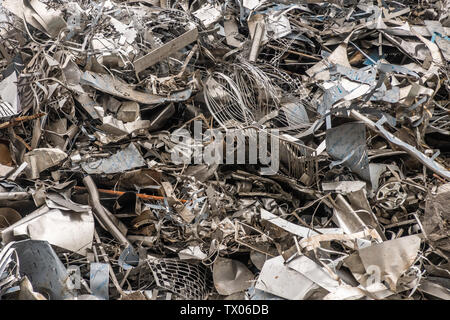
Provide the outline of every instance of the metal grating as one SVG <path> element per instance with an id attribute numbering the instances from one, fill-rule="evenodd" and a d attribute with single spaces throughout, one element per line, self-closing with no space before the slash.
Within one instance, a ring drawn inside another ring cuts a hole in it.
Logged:
<path id="1" fill-rule="evenodd" d="M 179 296 L 184 299 L 202 300 L 206 298 L 211 289 L 211 273 L 209 269 L 203 265 L 197 265 L 173 259 L 149 259 L 147 262 L 153 274 L 156 283 L 158 287 L 165 289 Z"/>
<path id="2" fill-rule="evenodd" d="M 299 140 L 291 141 L 284 139 L 281 136 L 279 146 L 280 160 L 286 168 L 288 172 L 285 173 L 297 179 L 303 179 L 305 173 L 309 179 L 302 181 L 308 185 L 311 185 L 317 181 L 318 165 L 316 150 L 305 145 Z"/>

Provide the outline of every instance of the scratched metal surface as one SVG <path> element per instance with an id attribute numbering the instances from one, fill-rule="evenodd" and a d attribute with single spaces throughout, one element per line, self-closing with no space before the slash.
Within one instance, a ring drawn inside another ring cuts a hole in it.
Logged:
<path id="1" fill-rule="evenodd" d="M 366 131 L 365 124 L 361 122 L 354 122 L 341 125 L 337 127 L 328 129 L 326 133 L 326 149 L 329 155 L 339 161 L 334 164 L 341 164 L 349 167 L 351 171 L 357 174 L 366 181 L 370 182 L 370 176 L 369 163 L 366 144 Z"/>
<path id="2" fill-rule="evenodd" d="M 146 165 L 145 161 L 136 147 L 132 142 L 128 147 L 120 151 L 108 158 L 100 159 L 95 161 L 82 163 L 81 166 L 84 171 L 89 174 L 100 173 L 110 174 L 115 173 L 123 172 L 134 168 L 141 167 Z"/>

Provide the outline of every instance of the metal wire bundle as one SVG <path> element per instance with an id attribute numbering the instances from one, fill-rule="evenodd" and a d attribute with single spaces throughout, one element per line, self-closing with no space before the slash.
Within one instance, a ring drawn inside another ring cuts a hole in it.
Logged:
<path id="1" fill-rule="evenodd" d="M 253 124 L 258 121 L 272 111 L 278 109 L 279 105 L 280 90 L 262 69 L 248 62 L 244 61 L 236 64 L 224 72 L 216 72 L 210 75 L 206 82 L 206 87 L 204 91 L 205 100 L 208 107 L 213 116 L 222 127 L 245 127 Z"/>
<path id="2" fill-rule="evenodd" d="M 241 88 L 228 76 L 222 73 L 215 72 L 207 79 L 204 91 L 204 97 L 209 110 L 217 122 L 226 129 L 232 127 L 241 127 L 250 125 L 256 120 L 251 109 L 249 109 L 244 101 L 244 98 L 241 92 Z"/>
<path id="3" fill-rule="evenodd" d="M 257 121 L 258 119 L 272 110 L 277 108 L 279 103 L 279 91 L 268 75 L 260 68 L 255 66 L 248 62 L 246 61 L 234 65 L 233 79 L 240 90 L 244 102 L 249 109 L 254 110 Z"/>
<path id="4" fill-rule="evenodd" d="M 295 109 L 280 106 L 281 97 L 303 90 L 301 84 L 286 74 L 269 66 L 257 66 L 245 61 L 234 64 L 232 68 L 223 72 L 216 72 L 210 75 L 206 82 L 204 93 L 205 100 L 210 112 L 219 124 L 226 129 L 230 127 L 245 127 L 258 122 L 262 125 L 269 120 L 274 120 L 272 127 L 277 127 L 283 130 L 299 132 L 310 126 L 307 120 L 305 105 L 309 103 L 304 99 L 294 99 L 299 106 Z M 287 92 L 277 84 L 289 87 Z"/>
<path id="5" fill-rule="evenodd" d="M 435 104 L 437 108 L 434 109 L 433 116 L 430 120 L 430 129 L 431 129 L 438 132 L 442 134 L 449 135 L 450 133 L 450 112 L 448 108 L 443 107 L 436 103 L 437 104 Z"/>
<path id="6" fill-rule="evenodd" d="M 263 129 L 262 123 L 266 127 L 277 128 L 282 132 L 300 132 L 310 127 L 305 106 L 296 98 L 292 102 L 280 107 L 280 94 L 281 90 L 273 81 L 266 70 L 275 71 L 267 67 L 264 70 L 247 62 L 243 62 L 234 65 L 230 76 L 217 72 L 210 75 L 206 82 L 204 93 L 206 103 L 215 120 L 226 129 L 252 127 L 258 129 Z M 307 147 L 299 140 L 295 139 L 291 141 L 286 139 L 280 139 L 280 153 L 282 157 L 282 161 L 287 167 L 290 174 L 299 179 L 306 173 L 311 178 L 315 177 L 316 164 L 313 158 L 315 150 Z M 284 74 L 279 74 L 278 78 L 290 77 Z M 298 88 L 300 87 L 292 80 L 292 86 Z"/>

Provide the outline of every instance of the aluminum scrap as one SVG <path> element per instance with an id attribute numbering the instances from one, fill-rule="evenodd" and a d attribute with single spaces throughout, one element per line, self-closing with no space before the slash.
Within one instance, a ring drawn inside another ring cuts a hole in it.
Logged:
<path id="1" fill-rule="evenodd" d="M 374 300 L 383 299 L 416 300 L 449 299 L 450 249 L 449 213 L 450 181 L 450 0 L 396 1 L 185 0 L 120 1 L 2 0 L 0 8 L 0 300 L 36 300 Z"/>

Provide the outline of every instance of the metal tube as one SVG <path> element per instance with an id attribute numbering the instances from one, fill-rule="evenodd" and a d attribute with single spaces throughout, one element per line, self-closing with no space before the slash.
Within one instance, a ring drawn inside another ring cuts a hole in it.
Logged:
<path id="1" fill-rule="evenodd" d="M 89 198 L 94 210 L 93 210 L 95 215 L 103 224 L 111 234 L 114 238 L 122 244 L 127 246 L 131 246 L 131 244 L 109 217 L 100 202 L 99 194 L 96 186 L 93 180 L 90 176 L 86 176 L 83 180 L 83 182 L 87 189 L 89 194 Z"/>

